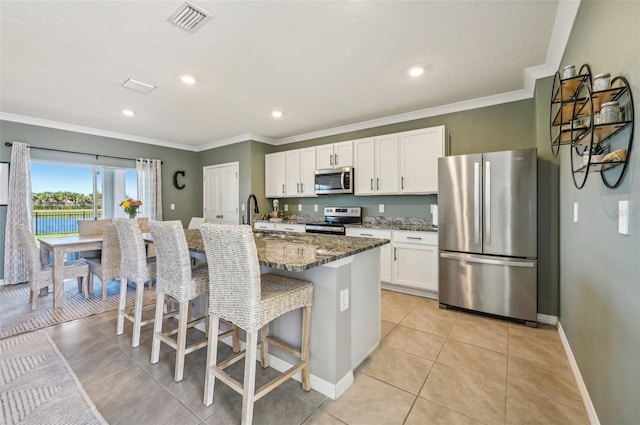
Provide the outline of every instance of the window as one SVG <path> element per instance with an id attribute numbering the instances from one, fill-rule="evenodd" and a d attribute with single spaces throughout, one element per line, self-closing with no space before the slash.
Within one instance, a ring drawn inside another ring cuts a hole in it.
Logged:
<path id="1" fill-rule="evenodd" d="M 43 162 L 31 162 L 34 219 L 33 228 L 36 235 L 54 234 L 59 235 L 77 233 L 77 220 L 84 219 L 127 217 L 119 205 L 127 197 L 137 198 L 137 174 L 135 169 L 63 164 Z"/>

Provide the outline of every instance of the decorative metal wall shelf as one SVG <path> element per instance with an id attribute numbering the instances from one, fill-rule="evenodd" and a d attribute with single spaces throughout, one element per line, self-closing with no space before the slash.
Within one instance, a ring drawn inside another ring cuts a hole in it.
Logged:
<path id="1" fill-rule="evenodd" d="M 576 188 L 581 189 L 586 182 L 588 175 L 593 172 L 599 172 L 603 182 L 608 188 L 614 188 L 620 185 L 626 172 L 632 148 L 634 125 L 634 106 L 630 85 L 623 76 L 612 78 L 610 88 L 593 92 L 590 66 L 586 64 L 581 66 L 579 73 L 574 77 L 563 79 L 559 72 L 555 74 L 552 91 L 552 98 L 550 110 L 550 136 L 551 150 L 554 156 L 558 155 L 560 147 L 564 145 L 570 146 L 572 175 Z M 603 104 L 614 101 L 620 102 L 624 114 L 619 119 L 604 123 L 596 122 L 595 117 L 599 115 Z M 600 147 L 611 152 L 618 150 L 618 158 L 605 161 L 597 159 L 592 153 Z M 626 130 L 626 135 L 620 134 Z"/>

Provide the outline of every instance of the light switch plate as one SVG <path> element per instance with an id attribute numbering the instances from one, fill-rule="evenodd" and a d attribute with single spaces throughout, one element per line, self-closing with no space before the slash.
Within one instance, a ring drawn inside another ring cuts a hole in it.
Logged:
<path id="1" fill-rule="evenodd" d="M 379 213 L 384 213 L 385 209 L 385 208 L 384 204 L 379 204 Z"/>
<path id="2" fill-rule="evenodd" d="M 245 205 L 243 204 L 241 204 L 241 207 L 242 211 L 245 211 Z"/>
<path id="3" fill-rule="evenodd" d="M 577 202 L 572 205 L 574 205 L 573 214 L 573 222 L 576 223 L 578 222 L 579 216 L 579 207 Z"/>
<path id="4" fill-rule="evenodd" d="M 170 204 L 170 208 L 171 210 L 175 210 L 175 204 L 171 203 L 173 204 Z"/>
<path id="5" fill-rule="evenodd" d="M 629 234 L 629 200 L 621 200 L 618 207 L 619 211 L 619 224 L 618 231 L 620 234 L 627 235 Z"/>

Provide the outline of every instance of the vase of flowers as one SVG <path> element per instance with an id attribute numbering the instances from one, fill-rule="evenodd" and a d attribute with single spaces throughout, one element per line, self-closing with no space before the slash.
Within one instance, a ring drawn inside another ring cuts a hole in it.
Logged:
<path id="1" fill-rule="evenodd" d="M 128 198 L 128 199 L 122 202 L 121 202 L 120 206 L 122 206 L 124 210 L 124 212 L 128 214 L 130 219 L 135 219 L 137 214 L 138 209 L 142 204 L 140 200 L 135 200 L 131 198 Z"/>

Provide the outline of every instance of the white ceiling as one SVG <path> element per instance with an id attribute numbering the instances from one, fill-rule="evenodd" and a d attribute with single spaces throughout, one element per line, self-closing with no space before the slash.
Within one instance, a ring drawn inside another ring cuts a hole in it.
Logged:
<path id="1" fill-rule="evenodd" d="M 249 138 L 279 144 L 351 130 L 531 97 L 535 78 L 551 75 L 558 68 L 580 1 L 538 0 L 486 1 L 192 1 L 214 16 L 195 33 L 183 31 L 166 20 L 184 1 L 0 1 L 0 118 L 193 150 L 200 150 Z M 157 85 L 147 96 L 121 86 L 130 77 Z M 427 71 L 419 78 L 410 78 L 405 71 L 414 64 L 422 64 Z M 196 86 L 185 86 L 177 77 L 188 72 L 198 79 Z M 285 112 L 281 119 L 272 119 L 270 112 L 277 108 Z M 135 117 L 129 119 L 120 113 L 125 107 L 135 111 Z"/>

